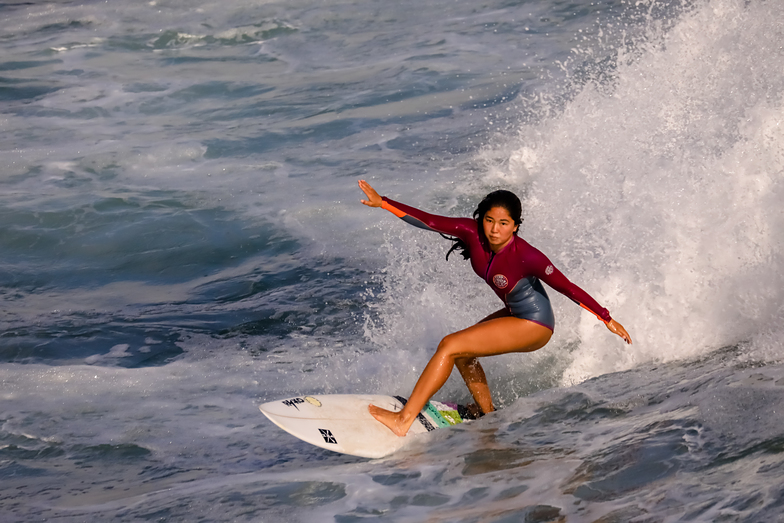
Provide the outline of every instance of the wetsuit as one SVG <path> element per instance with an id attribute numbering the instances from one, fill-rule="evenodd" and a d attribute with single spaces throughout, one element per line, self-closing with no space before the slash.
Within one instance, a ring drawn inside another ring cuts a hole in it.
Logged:
<path id="1" fill-rule="evenodd" d="M 497 254 L 492 251 L 483 235 L 479 233 L 479 224 L 472 218 L 454 218 L 432 215 L 384 197 L 382 207 L 414 226 L 460 238 L 468 247 L 472 266 L 476 274 L 483 278 L 504 303 L 513 316 L 535 322 L 553 330 L 555 322 L 551 305 L 542 281 L 594 314 L 605 323 L 611 320 L 610 313 L 583 290 L 568 280 L 550 261 L 545 255 L 517 235 Z"/>

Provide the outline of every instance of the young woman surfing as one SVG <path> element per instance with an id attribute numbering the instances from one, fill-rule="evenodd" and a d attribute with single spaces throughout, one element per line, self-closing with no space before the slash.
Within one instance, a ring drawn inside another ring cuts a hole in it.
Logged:
<path id="1" fill-rule="evenodd" d="M 531 352 L 543 347 L 550 339 L 555 323 L 552 308 L 542 282 L 568 297 L 597 316 L 609 329 L 631 344 L 631 338 L 622 325 L 611 318 L 608 312 L 584 291 L 569 281 L 543 254 L 517 235 L 522 213 L 521 201 L 511 192 L 500 190 L 486 195 L 471 218 L 451 218 L 429 214 L 381 196 L 365 180 L 359 180 L 359 186 L 366 196 L 362 203 L 371 207 L 382 207 L 412 225 L 458 238 L 452 249 L 460 248 L 464 257 L 469 259 L 476 274 L 483 278 L 503 301 L 506 306 L 471 327 L 446 336 L 439 344 L 435 353 L 426 366 L 404 408 L 396 413 L 373 405 L 369 406 L 369 413 L 399 436 L 405 436 L 416 417 L 429 400 L 444 384 L 456 365 L 482 414 L 492 412 L 494 408 L 488 382 L 477 358 L 514 352 Z"/>

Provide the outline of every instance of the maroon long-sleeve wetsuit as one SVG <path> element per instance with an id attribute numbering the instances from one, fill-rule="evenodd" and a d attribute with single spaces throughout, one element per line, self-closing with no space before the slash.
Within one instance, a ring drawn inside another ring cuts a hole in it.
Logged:
<path id="1" fill-rule="evenodd" d="M 460 238 L 468 247 L 472 266 L 476 274 L 485 280 L 504 303 L 513 316 L 532 321 L 553 329 L 555 322 L 550 301 L 541 282 L 545 283 L 593 313 L 607 324 L 611 319 L 608 311 L 600 306 L 590 295 L 567 279 L 550 261 L 545 255 L 515 234 L 512 241 L 497 253 L 493 253 L 474 218 L 453 218 L 433 215 L 384 197 L 382 207 L 414 226 Z"/>

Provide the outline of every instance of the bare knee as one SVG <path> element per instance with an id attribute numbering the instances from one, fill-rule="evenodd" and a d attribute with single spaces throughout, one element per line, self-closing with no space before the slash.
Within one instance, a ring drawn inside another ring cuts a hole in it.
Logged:
<path id="1" fill-rule="evenodd" d="M 456 334 L 449 334 L 442 339 L 437 348 L 436 353 L 442 357 L 449 358 L 454 364 L 463 364 L 463 362 L 468 362 L 476 358 L 470 357 L 460 357 L 463 347 L 460 341 L 459 336 Z"/>
<path id="2" fill-rule="evenodd" d="M 446 354 L 451 352 L 453 348 L 456 344 L 455 342 L 455 338 L 454 334 L 449 334 L 442 339 L 437 347 L 437 352 Z"/>

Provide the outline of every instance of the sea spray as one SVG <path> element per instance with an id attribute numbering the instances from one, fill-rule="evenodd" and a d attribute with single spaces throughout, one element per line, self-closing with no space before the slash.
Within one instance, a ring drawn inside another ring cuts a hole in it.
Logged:
<path id="1" fill-rule="evenodd" d="M 784 129 L 781 125 L 784 83 L 781 15 L 784 11 L 777 3 L 720 0 L 696 3 L 665 33 L 654 23 L 631 51 L 621 48 L 600 83 L 584 82 L 557 116 L 528 123 L 498 148 L 507 151 L 507 160 L 488 169 L 488 180 L 516 185 L 526 194 L 523 236 L 549 254 L 567 275 L 594 295 L 628 328 L 635 342 L 633 347 L 621 347 L 589 316 L 556 298 L 561 339 L 579 340 L 580 346 L 562 380 L 571 384 L 599 374 L 630 368 L 644 361 L 690 357 L 753 338 L 777 322 L 784 297 L 784 218 L 780 203 L 784 194 Z"/>

